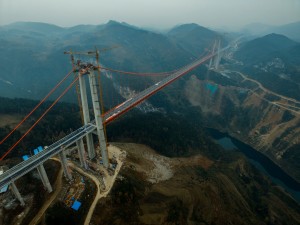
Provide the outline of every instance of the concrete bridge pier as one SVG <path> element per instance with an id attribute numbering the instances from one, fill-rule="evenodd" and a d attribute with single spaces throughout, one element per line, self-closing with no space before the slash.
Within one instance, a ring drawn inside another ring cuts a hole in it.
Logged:
<path id="1" fill-rule="evenodd" d="M 44 185 L 50 194 L 53 190 L 52 187 L 49 181 L 48 177 L 44 168 L 43 164 L 40 164 L 37 168 L 41 177 L 42 181 Z"/>
<path id="2" fill-rule="evenodd" d="M 85 125 L 89 123 L 90 121 L 90 116 L 89 112 L 87 96 L 86 85 L 85 79 L 81 73 L 79 73 L 78 76 L 79 76 L 79 80 L 80 92 L 82 106 L 84 123 Z M 90 133 L 86 135 L 86 136 L 88 151 L 89 158 L 92 159 L 96 156 L 95 151 L 94 143 L 93 141 L 93 137 L 91 133 Z"/>
<path id="3" fill-rule="evenodd" d="M 209 62 L 209 64 L 208 68 L 211 69 L 212 69 L 212 57 Z"/>
<path id="4" fill-rule="evenodd" d="M 68 171 L 67 159 L 64 152 L 65 151 L 61 151 L 59 154 L 60 162 L 61 160 L 61 165 L 62 165 L 65 177 L 69 180 L 72 180 L 72 176 L 69 170 Z"/>
<path id="5" fill-rule="evenodd" d="M 79 139 L 81 140 L 76 141 L 76 144 L 78 149 L 78 153 L 81 165 L 83 168 L 87 169 L 87 165 L 84 155 L 84 148 L 83 139 Z"/>
<path id="6" fill-rule="evenodd" d="M 109 165 L 109 163 L 108 159 L 107 146 L 104 130 L 101 112 L 100 108 L 100 104 L 98 96 L 98 92 L 97 83 L 95 75 L 93 71 L 90 71 L 89 78 L 90 87 L 92 100 L 97 130 L 97 134 L 100 146 L 101 154 L 102 156 L 103 164 L 107 169 Z"/>
<path id="7" fill-rule="evenodd" d="M 45 182 L 43 178 L 42 180 L 42 175 L 40 170 L 38 166 L 37 169 L 37 170 L 42 182 L 44 187 L 46 187 L 46 183 Z"/>
<path id="8" fill-rule="evenodd" d="M 15 184 L 14 183 L 13 181 L 11 184 L 11 188 L 15 196 L 19 201 L 21 205 L 21 206 L 25 206 L 25 203 L 22 197 Z"/>

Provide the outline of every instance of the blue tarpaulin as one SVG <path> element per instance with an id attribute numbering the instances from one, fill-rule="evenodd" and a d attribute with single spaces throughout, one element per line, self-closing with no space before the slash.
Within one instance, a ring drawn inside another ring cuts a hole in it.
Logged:
<path id="1" fill-rule="evenodd" d="M 28 155 L 25 155 L 22 157 L 24 161 L 28 160 L 29 159 Z"/>
<path id="2" fill-rule="evenodd" d="M 73 204 L 71 208 L 77 211 L 78 211 L 79 207 L 80 209 L 81 204 L 82 203 L 76 200 Z"/>
<path id="3" fill-rule="evenodd" d="M 38 154 L 38 150 L 36 149 L 32 150 L 34 151 L 34 155 Z"/>
<path id="4" fill-rule="evenodd" d="M 0 191 L 0 193 L 3 193 L 7 191 L 8 187 L 8 185 L 4 186 Z"/>
<path id="5" fill-rule="evenodd" d="M 43 150 L 42 146 L 40 146 L 37 148 L 39 152 L 43 151 Z"/>

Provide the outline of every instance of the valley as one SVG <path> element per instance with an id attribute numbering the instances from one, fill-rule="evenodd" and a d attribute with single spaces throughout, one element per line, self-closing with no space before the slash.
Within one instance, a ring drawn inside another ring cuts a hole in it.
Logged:
<path id="1" fill-rule="evenodd" d="M 265 36 L 242 39 L 229 54 L 223 57 L 219 68 L 209 68 L 203 65 L 184 76 L 117 120 L 109 124 L 106 133 L 109 143 L 128 153 L 124 163 L 118 163 L 118 173 L 105 181 L 111 184 L 103 195 L 99 181 L 69 162 L 69 167 L 77 177 L 86 176 L 88 187 L 82 196 L 87 202 L 78 215 L 61 203 L 65 196 L 57 197 L 59 190 L 68 185 L 57 162 L 51 162 L 51 182 L 56 181 L 56 190 L 51 197 L 44 189 L 36 198 L 22 188 L 20 192 L 28 194 L 35 212 L 42 211 L 31 224 L 58 224 L 59 220 L 84 224 L 113 224 L 300 224 L 299 204 L 287 193 L 251 165 L 241 153 L 224 151 L 221 146 L 215 143 L 205 130 L 213 128 L 250 146 L 270 159 L 300 184 L 300 116 L 299 43 L 282 35 L 269 34 Z M 0 97 L 0 105 L 0 140 L 38 103 L 28 99 L 41 99 L 71 67 L 68 59 L 62 52 L 71 49 L 82 51 L 97 48 L 102 49 L 119 45 L 111 51 L 101 53 L 101 66 L 120 70 L 139 72 L 151 72 L 172 71 L 195 60 L 199 55 L 208 53 L 216 38 L 222 41 L 223 46 L 237 38 L 239 34 L 223 34 L 195 24 L 178 25 L 166 33 L 158 33 L 115 21 L 111 21 L 106 24 L 94 26 L 84 25 L 66 28 L 40 23 L 18 23 L 0 27 L 0 41 L 5 44 L 0 46 L 0 66 L 6 64 L 0 77 Z M 64 102 L 58 104 L 20 145 L 7 160 L 0 163 L 11 167 L 20 162 L 22 155 L 30 153 L 38 145 L 47 146 L 81 126 L 80 107 L 73 103 L 77 101 L 75 87 L 64 98 Z M 127 100 L 151 84 L 160 84 L 159 77 L 147 77 L 117 76 L 111 72 L 100 70 L 105 111 Z M 0 154 L 8 149 L 50 104 L 50 100 L 5 143 L 1 145 Z M 37 174 L 29 174 L 17 184 L 21 186 Z M 0 216 L 5 222 L 13 216 L 4 210 Z M 29 192 L 37 194 L 33 190 L 39 185 L 33 184 Z M 32 219 L 31 215 L 23 220 L 23 225 Z M 21 212 L 21 208 L 16 206 L 14 213 Z M 62 210 L 66 213 L 65 217 L 58 216 Z M 47 203 L 45 197 L 50 199 Z"/>
<path id="2" fill-rule="evenodd" d="M 300 178 L 297 170 L 293 169 L 299 165 L 295 162 L 290 162 L 286 155 L 291 154 L 292 149 L 299 143 L 300 130 L 299 125 L 300 111 L 298 111 L 298 101 L 272 92 L 265 88 L 257 81 L 253 81 L 240 73 L 230 72 L 226 75 L 237 82 L 234 86 L 227 85 L 223 85 L 219 82 L 201 81 L 196 76 L 192 76 L 186 83 L 185 94 L 192 105 L 201 109 L 205 125 L 219 130 L 232 136 L 248 144 L 269 157 L 277 164 L 281 166 L 299 182 Z M 207 88 L 207 84 L 214 85 L 218 90 L 213 92 Z M 250 82 L 245 84 L 245 80 Z M 230 122 L 225 123 L 225 119 Z M 208 100 L 206 96 L 210 96 Z"/>

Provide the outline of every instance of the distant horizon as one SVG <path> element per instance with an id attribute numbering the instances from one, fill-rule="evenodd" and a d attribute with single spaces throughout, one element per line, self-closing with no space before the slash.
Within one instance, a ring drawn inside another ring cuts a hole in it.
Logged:
<path id="1" fill-rule="evenodd" d="M 95 26 L 104 25 L 112 21 L 115 22 L 122 24 L 122 23 L 130 25 L 137 28 L 154 30 L 161 31 L 165 31 L 170 30 L 176 27 L 187 24 L 196 24 L 203 27 L 210 29 L 223 30 L 227 30 L 227 28 L 225 27 L 219 27 L 205 26 L 205 25 L 194 22 L 180 23 L 169 27 L 163 28 L 156 27 L 152 26 L 140 26 L 135 24 L 129 23 L 125 21 L 121 21 L 110 19 L 105 22 L 96 24 L 87 24 L 89 23 L 83 24 L 75 24 L 71 26 L 63 26 L 58 24 L 41 21 L 15 21 L 10 23 L 4 24 L 0 24 L 0 27 L 14 25 L 12 24 L 21 23 L 35 23 L 53 25 L 62 28 L 70 28 L 83 25 L 84 26 Z M 255 22 L 247 24 L 239 28 L 234 29 L 230 29 L 228 28 L 229 31 L 239 31 L 247 27 L 248 26 L 254 25 L 258 25 L 274 27 L 278 27 L 287 25 L 291 24 L 300 23 L 300 20 L 297 21 L 275 25 L 271 24 L 267 24 L 259 22 Z"/>
<path id="2" fill-rule="evenodd" d="M 77 2 L 73 0 L 53 0 L 49 1 L 31 0 L 0 0 L 0 25 L 7 25 L 16 22 L 21 21 L 44 22 L 42 23 L 54 24 L 61 27 L 71 27 L 82 24 L 91 25 L 105 24 L 108 20 L 121 21 L 143 28 L 150 28 L 160 30 L 165 30 L 181 24 L 195 23 L 205 27 L 217 29 L 224 29 L 232 31 L 238 30 L 250 24 L 259 23 L 274 26 L 279 26 L 300 21 L 300 0 L 234 0 L 166 0 L 162 1 L 158 0 L 114 0 L 110 1 L 98 0 L 87 0 L 83 2 Z"/>

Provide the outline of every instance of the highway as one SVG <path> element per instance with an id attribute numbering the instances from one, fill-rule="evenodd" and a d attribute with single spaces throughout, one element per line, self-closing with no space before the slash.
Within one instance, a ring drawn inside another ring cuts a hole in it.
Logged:
<path id="1" fill-rule="evenodd" d="M 93 132 L 96 128 L 95 124 L 91 123 L 80 128 L 73 132 L 56 142 L 49 146 L 41 152 L 37 154 L 32 156 L 27 160 L 20 163 L 11 168 L 0 175 L 0 188 L 16 180 L 25 174 L 36 168 L 36 167 L 55 155 L 59 153 L 65 148 L 76 142 L 78 140 L 84 137 L 88 133 Z"/>
<path id="2" fill-rule="evenodd" d="M 212 54 L 210 54 L 202 58 L 197 60 L 188 65 L 181 68 L 175 72 L 171 75 L 167 77 L 163 80 L 150 87 L 139 93 L 135 96 L 129 99 L 123 103 L 117 106 L 111 110 L 104 114 L 103 120 L 106 125 L 129 110 L 146 99 L 160 90 L 174 81 L 192 70 L 198 66 L 202 64 L 216 55 L 218 54 L 216 53 Z M 231 46 L 228 46 L 220 50 L 220 52 L 227 50 Z"/>
<path id="3" fill-rule="evenodd" d="M 85 136 L 90 133 L 97 129 L 94 121 L 71 133 L 58 141 L 49 146 L 41 152 L 31 157 L 27 160 L 20 163 L 11 168 L 0 175 L 0 188 L 11 183 L 32 170 L 50 158 L 58 154 L 65 148 L 73 144 Z M 135 96 L 122 103 L 103 115 L 103 121 L 106 125 L 144 100 L 157 92 L 177 79 L 182 76 L 189 72 L 198 66 L 202 64 L 216 55 L 218 53 L 212 53 L 202 58 L 197 60 L 188 65 L 181 68 L 177 71 L 163 80 L 146 89 Z M 220 52 L 224 51 L 230 47 L 230 45 L 220 50 Z"/>

